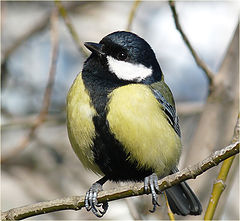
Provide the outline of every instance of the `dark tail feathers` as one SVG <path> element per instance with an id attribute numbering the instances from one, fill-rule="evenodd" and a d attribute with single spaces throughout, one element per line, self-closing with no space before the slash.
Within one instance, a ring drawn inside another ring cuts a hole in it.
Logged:
<path id="1" fill-rule="evenodd" d="M 173 213 L 184 216 L 189 215 L 200 215 L 202 211 L 202 207 L 200 202 L 197 197 L 193 192 L 186 182 L 183 182 L 179 184 L 170 188 L 165 191 L 169 202 L 170 207 Z"/>

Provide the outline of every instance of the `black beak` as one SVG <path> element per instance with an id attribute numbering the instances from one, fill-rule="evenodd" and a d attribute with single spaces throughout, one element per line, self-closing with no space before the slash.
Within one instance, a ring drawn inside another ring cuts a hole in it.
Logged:
<path id="1" fill-rule="evenodd" d="M 96 43 L 90 42 L 85 42 L 84 44 L 91 52 L 99 54 L 104 56 L 105 54 L 102 50 L 103 44 Z"/>

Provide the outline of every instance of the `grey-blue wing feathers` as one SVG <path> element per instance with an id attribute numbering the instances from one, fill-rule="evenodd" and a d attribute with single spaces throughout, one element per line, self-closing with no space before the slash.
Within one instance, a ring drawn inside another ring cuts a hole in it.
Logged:
<path id="1" fill-rule="evenodd" d="M 153 93 L 156 99 L 162 104 L 163 108 L 163 109 L 165 113 L 168 118 L 169 123 L 171 124 L 177 134 L 181 137 L 181 134 L 179 124 L 179 119 L 176 113 L 175 107 L 168 102 L 164 97 L 160 91 L 155 88 L 152 88 Z"/>
<path id="2" fill-rule="evenodd" d="M 200 215 L 202 211 L 202 207 L 200 202 L 196 196 L 186 182 L 183 182 L 170 188 L 166 190 L 166 194 L 168 199 L 171 210 L 175 213 L 179 215 Z M 179 124 L 179 120 L 176 112 L 175 105 L 172 94 L 170 90 L 164 81 L 153 83 L 150 87 L 155 97 L 162 106 L 170 124 L 171 124 L 175 131 L 180 137 L 181 135 Z M 172 171 L 172 173 L 175 173 L 179 170 L 175 167 Z"/>

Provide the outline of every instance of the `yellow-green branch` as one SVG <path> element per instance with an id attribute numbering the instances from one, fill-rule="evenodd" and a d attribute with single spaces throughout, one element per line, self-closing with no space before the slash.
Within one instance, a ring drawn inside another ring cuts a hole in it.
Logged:
<path id="1" fill-rule="evenodd" d="M 172 221 L 175 221 L 175 218 L 173 213 L 170 208 L 168 200 L 165 192 L 164 191 L 165 201 L 166 199 L 166 204 L 168 212 L 169 219 Z"/>
<path id="2" fill-rule="evenodd" d="M 213 188 L 206 212 L 204 218 L 204 220 L 212 220 L 217 206 L 222 193 L 224 191 L 226 184 L 225 184 L 227 177 L 235 156 L 232 156 L 224 161 L 222 165 L 216 181 L 213 186 Z M 232 141 L 232 143 L 239 141 L 240 124 L 239 120 L 240 114 L 238 116 L 238 120 L 234 131 L 234 135 Z"/>

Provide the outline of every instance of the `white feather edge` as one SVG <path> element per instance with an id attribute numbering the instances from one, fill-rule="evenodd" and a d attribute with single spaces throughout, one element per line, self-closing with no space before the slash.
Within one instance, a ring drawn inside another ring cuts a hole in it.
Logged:
<path id="1" fill-rule="evenodd" d="M 107 56 L 108 66 L 109 66 L 109 70 L 116 75 L 119 79 L 133 81 L 139 82 L 149 76 L 152 75 L 152 67 L 148 68 L 145 66 L 141 64 L 134 64 L 129 62 L 121 61 L 118 60 L 110 56 Z"/>

